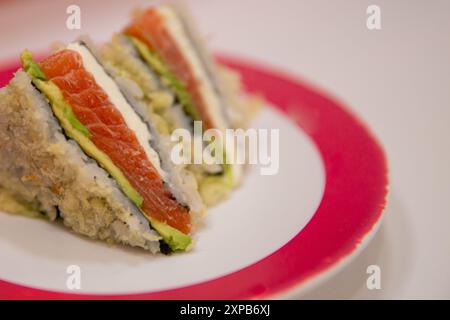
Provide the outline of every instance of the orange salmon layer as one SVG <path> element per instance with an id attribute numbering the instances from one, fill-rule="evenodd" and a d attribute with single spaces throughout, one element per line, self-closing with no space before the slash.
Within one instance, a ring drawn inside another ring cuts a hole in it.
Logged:
<path id="1" fill-rule="evenodd" d="M 127 125 L 121 114 L 110 101 L 106 93 L 96 82 L 92 74 L 84 68 L 80 54 L 72 50 L 66 49 L 55 53 L 42 62 L 40 66 L 46 77 L 54 83 L 62 92 L 66 100 L 71 106 L 74 113 L 78 119 L 91 132 L 91 140 L 101 151 L 105 153 L 122 172 L 136 191 L 142 196 L 143 200 L 141 209 L 152 218 L 165 223 L 186 234 L 191 230 L 190 216 L 188 210 L 177 202 L 172 195 L 166 188 L 159 174 L 146 155 L 135 134 Z"/>
<path id="2" fill-rule="evenodd" d="M 190 95 L 194 105 L 201 117 L 203 125 L 207 130 L 215 127 L 209 115 L 207 107 L 203 97 L 200 91 L 200 87 L 198 82 L 194 75 L 193 69 L 185 58 L 183 53 L 168 30 L 165 24 L 164 17 L 159 14 L 156 8 L 151 8 L 146 10 L 139 15 L 134 20 L 125 30 L 125 34 L 136 38 L 145 43 L 151 51 L 156 52 L 162 59 L 171 71 L 185 86 Z"/>

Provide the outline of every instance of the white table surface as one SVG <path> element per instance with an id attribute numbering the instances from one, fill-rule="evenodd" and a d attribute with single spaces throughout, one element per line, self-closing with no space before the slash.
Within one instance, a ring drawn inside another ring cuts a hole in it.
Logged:
<path id="1" fill-rule="evenodd" d="M 259 0 L 194 0 L 189 1 L 203 31 L 208 37 L 211 46 L 220 51 L 237 54 L 281 67 L 325 89 L 349 105 L 370 127 L 385 147 L 390 167 L 390 191 L 384 224 L 371 244 L 350 266 L 331 280 L 301 298 L 450 298 L 450 62 L 450 0 L 419 1 L 343 0 L 339 1 Z M 81 34 L 90 34 L 95 40 L 102 41 L 127 21 L 129 8 L 144 1 L 123 1 L 15 1 L 7 0 L 0 3 L 0 59 L 13 57 L 25 47 L 36 50 L 45 48 L 55 40 L 70 40 Z M 79 4 L 82 10 L 82 31 L 70 31 L 65 28 L 66 8 L 70 4 Z M 370 32 L 366 27 L 366 7 L 371 4 L 379 4 L 382 14 L 382 30 Z M 381 267 L 381 290 L 368 290 L 365 285 L 367 265 L 375 264 Z"/>

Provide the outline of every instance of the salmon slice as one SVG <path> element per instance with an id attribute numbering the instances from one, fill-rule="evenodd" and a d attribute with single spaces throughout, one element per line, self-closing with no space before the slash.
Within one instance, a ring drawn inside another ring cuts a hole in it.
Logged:
<path id="1" fill-rule="evenodd" d="M 119 110 L 110 101 L 108 96 L 96 82 L 92 74 L 83 67 L 81 55 L 75 51 L 66 49 L 55 53 L 42 62 L 40 66 L 46 77 L 50 80 L 61 90 L 66 101 L 71 105 L 73 112 L 81 123 L 90 131 L 92 141 L 101 151 L 105 153 L 122 172 L 130 183 L 141 196 L 143 200 L 141 209 L 152 218 L 166 223 L 187 235 L 191 229 L 191 223 L 188 209 L 179 204 L 165 187 L 164 182 L 139 143 L 135 133 L 127 125 Z"/>
<path id="2" fill-rule="evenodd" d="M 200 87 L 198 81 L 195 77 L 192 67 L 185 58 L 182 50 L 180 49 L 175 40 L 168 30 L 165 24 L 164 17 L 159 14 L 157 8 L 149 8 L 136 17 L 129 26 L 125 29 L 125 33 L 138 39 L 146 44 L 149 48 L 160 56 L 170 70 L 185 86 L 188 91 L 206 129 L 210 129 L 215 127 L 213 122 L 208 112 L 208 108 L 200 91 Z"/>

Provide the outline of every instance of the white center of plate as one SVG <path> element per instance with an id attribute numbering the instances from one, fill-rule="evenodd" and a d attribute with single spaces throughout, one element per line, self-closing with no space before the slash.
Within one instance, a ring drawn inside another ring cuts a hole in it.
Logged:
<path id="1" fill-rule="evenodd" d="M 258 166 L 252 166 L 241 188 L 232 194 L 229 200 L 210 210 L 204 226 L 198 231 L 196 248 L 188 253 L 169 256 L 158 255 L 154 256 L 142 250 L 110 245 L 79 236 L 59 225 L 42 220 L 7 214 L 0 212 L 0 279 L 37 288 L 73 292 L 66 287 L 68 265 L 78 265 L 81 270 L 81 288 L 77 293 L 128 293 L 147 292 L 178 287 L 213 279 L 238 270 L 260 260 L 280 248 L 296 235 L 312 217 L 321 200 L 325 183 L 324 171 L 320 155 L 311 141 L 295 124 L 272 108 L 264 108 L 255 124 L 255 128 L 279 129 L 280 137 L 279 173 L 272 176 L 260 175 Z"/>

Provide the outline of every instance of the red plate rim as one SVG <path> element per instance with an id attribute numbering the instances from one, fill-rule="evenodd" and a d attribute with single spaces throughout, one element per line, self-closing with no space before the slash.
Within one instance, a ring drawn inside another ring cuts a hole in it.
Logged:
<path id="1" fill-rule="evenodd" d="M 0 298 L 5 299 L 249 299 L 279 297 L 294 289 L 304 287 L 305 284 L 334 269 L 348 258 L 355 255 L 365 241 L 375 232 L 386 204 L 388 177 L 387 163 L 383 149 L 365 125 L 341 103 L 293 76 L 285 72 L 234 57 L 219 55 L 219 61 L 240 73 L 247 92 L 258 93 L 279 110 L 292 118 L 313 141 L 321 154 L 326 176 L 326 182 L 323 197 L 317 210 L 307 225 L 292 239 L 281 248 L 256 263 L 224 276 L 199 283 L 173 289 L 150 292 L 127 294 L 76 294 L 32 288 L 0 280 Z M 0 86 L 4 86 L 18 67 L 17 62 L 5 64 L 0 73 Z"/>

